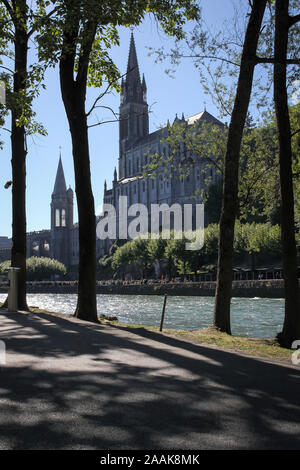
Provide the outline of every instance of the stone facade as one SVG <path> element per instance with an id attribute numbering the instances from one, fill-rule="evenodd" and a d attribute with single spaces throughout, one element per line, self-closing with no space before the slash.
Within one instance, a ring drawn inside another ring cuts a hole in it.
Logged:
<path id="1" fill-rule="evenodd" d="M 211 183 L 216 181 L 215 167 L 207 165 L 203 158 L 188 151 L 183 141 L 180 147 L 180 152 L 176 158 L 172 157 L 172 166 L 168 161 L 172 151 L 167 140 L 170 124 L 149 134 L 149 116 L 147 100 L 147 88 L 144 75 L 140 78 L 139 69 L 133 33 L 131 37 L 126 79 L 122 81 L 122 87 L 120 108 L 118 176 L 115 168 L 112 188 L 108 190 L 106 180 L 104 186 L 104 204 L 112 204 L 116 209 L 118 220 L 119 208 L 119 196 L 127 196 L 128 207 L 136 203 L 143 203 L 151 214 L 151 204 L 166 204 L 170 206 L 174 204 L 191 204 L 195 205 L 201 203 L 201 193 L 200 188 L 204 190 L 208 176 Z M 184 129 L 196 123 L 209 122 L 223 127 L 222 123 L 205 110 L 203 112 L 188 118 L 175 116 L 175 121 Z M 162 159 L 162 163 L 154 173 L 147 173 L 147 167 L 155 154 Z M 108 250 L 110 243 L 106 239 L 101 245 L 101 255 Z M 172 168 L 180 167 L 184 169 L 181 174 Z M 206 223 L 210 222 L 207 216 Z"/>
<path id="2" fill-rule="evenodd" d="M 201 193 L 196 191 L 205 186 L 206 175 L 212 183 L 216 178 L 214 167 L 205 167 L 205 163 L 199 156 L 191 154 L 182 142 L 177 160 L 173 164 L 189 168 L 189 172 L 182 178 L 173 171 L 167 160 L 171 150 L 166 140 L 169 126 L 149 133 L 149 112 L 147 100 L 147 89 L 145 77 L 140 77 L 134 38 L 132 33 L 131 37 L 126 78 L 122 80 L 122 87 L 120 107 L 118 172 L 114 171 L 112 186 L 109 190 L 105 181 L 103 202 L 113 204 L 118 214 L 119 206 L 119 197 L 126 195 L 128 199 L 128 206 L 137 203 L 143 203 L 150 213 L 151 204 L 171 204 L 201 203 Z M 78 265 L 79 257 L 78 224 L 73 224 L 73 192 L 71 188 L 67 189 L 62 162 L 60 156 L 51 203 L 51 229 L 27 233 L 27 256 L 44 256 L 54 258 L 65 264 L 67 268 Z M 224 125 L 205 110 L 200 113 L 189 118 L 175 116 L 175 121 L 187 127 L 197 122 L 201 125 L 203 121 L 210 122 L 222 126 Z M 145 174 L 145 169 L 153 154 L 161 155 L 166 161 L 154 174 Z M 97 257 L 103 256 L 109 249 L 112 242 L 108 240 L 97 240 Z M 9 240 L 0 237 L 0 251 L 5 259 L 9 258 Z"/>

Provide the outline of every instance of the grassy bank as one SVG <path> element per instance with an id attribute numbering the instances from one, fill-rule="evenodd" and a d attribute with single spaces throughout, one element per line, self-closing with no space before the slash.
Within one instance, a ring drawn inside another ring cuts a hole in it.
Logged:
<path id="1" fill-rule="evenodd" d="M 228 351 L 247 355 L 255 357 L 274 360 L 287 363 L 291 363 L 291 350 L 280 347 L 275 338 L 253 338 L 233 336 L 218 331 L 213 328 L 205 328 L 207 329 L 195 330 L 182 330 L 164 329 L 162 334 L 169 336 L 198 345 L 209 346 Z M 123 328 L 134 331 L 135 328 L 143 328 L 146 330 L 157 332 L 161 334 L 158 327 L 150 327 L 142 325 L 133 325 L 131 324 L 125 325 L 119 322 L 110 322 L 110 324 Z"/>
<path id="2" fill-rule="evenodd" d="M 217 331 L 212 328 L 208 328 L 200 330 L 182 330 L 164 329 L 163 333 L 159 333 L 159 328 L 142 325 L 124 324 L 118 321 L 108 321 L 105 319 L 99 319 L 102 324 L 109 324 L 116 327 L 125 329 L 134 332 L 135 328 L 143 329 L 169 336 L 198 345 L 209 346 L 228 351 L 259 358 L 270 359 L 291 364 L 291 351 L 283 348 L 279 346 L 275 339 L 265 338 L 253 338 L 233 336 Z M 67 319 L 69 316 L 59 313 L 46 311 L 35 307 L 30 307 L 32 313 L 38 313 L 58 316 Z M 157 340 L 160 338 L 157 335 Z"/>

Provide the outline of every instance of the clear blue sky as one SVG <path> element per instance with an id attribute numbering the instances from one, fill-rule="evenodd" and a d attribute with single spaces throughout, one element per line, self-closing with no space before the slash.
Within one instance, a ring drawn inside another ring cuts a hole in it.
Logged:
<path id="1" fill-rule="evenodd" d="M 70 136 L 67 121 L 61 99 L 57 69 L 48 71 L 45 82 L 47 88 L 35 102 L 35 110 L 39 121 L 43 123 L 48 133 L 47 137 L 29 137 L 28 142 L 27 175 L 27 230 L 32 231 L 50 228 L 50 203 L 59 157 L 59 146 L 62 146 L 62 157 L 67 185 L 74 189 L 74 178 Z M 208 112 L 218 116 L 218 111 L 204 94 L 199 81 L 199 76 L 191 61 L 187 59 L 178 69 L 174 80 L 165 74 L 166 64 L 154 64 L 154 57 L 148 56 L 147 45 L 157 48 L 163 45 L 169 46 L 173 41 L 157 31 L 157 26 L 147 19 L 144 24 L 134 30 L 140 73 L 144 73 L 148 89 L 148 102 L 153 111 L 150 117 L 150 132 L 169 120 L 173 120 L 176 113 L 190 116 L 203 110 L 205 100 Z M 110 188 L 113 176 L 113 172 L 118 160 L 118 123 L 111 123 L 93 128 L 89 131 L 92 180 L 96 207 L 102 203 L 104 178 Z M 10 152 L 10 141 L 7 133 L 5 147 L 0 153 L 0 205 L 1 209 L 0 236 L 11 236 L 11 190 L 3 188 L 5 182 L 11 179 Z M 226 17 L 230 19 L 232 8 L 232 0 L 202 0 L 203 9 L 208 25 L 219 25 Z M 130 30 L 123 28 L 120 32 L 121 46 L 113 50 L 113 57 L 122 72 L 126 72 L 130 35 Z M 102 102 L 118 110 L 120 96 L 110 96 Z M 98 110 L 99 119 L 112 116 L 106 111 Z M 88 95 L 90 103 L 96 95 L 97 90 L 91 90 Z M 77 221 L 77 213 L 75 208 L 74 220 Z"/>

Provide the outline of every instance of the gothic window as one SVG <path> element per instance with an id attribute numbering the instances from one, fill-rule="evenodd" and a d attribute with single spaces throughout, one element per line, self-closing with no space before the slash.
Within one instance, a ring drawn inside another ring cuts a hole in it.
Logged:
<path id="1" fill-rule="evenodd" d="M 60 227 L 60 211 L 61 210 L 57 209 L 55 211 L 55 227 Z"/>
<path id="2" fill-rule="evenodd" d="M 137 172 L 139 172 L 140 168 L 139 158 L 137 158 L 136 164 Z"/>
<path id="3" fill-rule="evenodd" d="M 134 194 L 136 194 L 136 183 L 134 186 Z"/>
<path id="4" fill-rule="evenodd" d="M 129 160 L 128 165 L 128 172 L 130 176 L 131 174 L 131 160 Z"/>
<path id="5" fill-rule="evenodd" d="M 143 192 L 145 192 L 145 182 L 143 182 Z"/>
<path id="6" fill-rule="evenodd" d="M 65 209 L 62 209 L 61 214 L 61 225 L 62 227 L 66 227 L 66 213 Z"/>
<path id="7" fill-rule="evenodd" d="M 156 180 L 152 179 L 152 189 L 156 188 L 155 187 L 155 181 Z"/>
<path id="8" fill-rule="evenodd" d="M 197 169 L 197 179 L 200 180 L 200 169 Z"/>

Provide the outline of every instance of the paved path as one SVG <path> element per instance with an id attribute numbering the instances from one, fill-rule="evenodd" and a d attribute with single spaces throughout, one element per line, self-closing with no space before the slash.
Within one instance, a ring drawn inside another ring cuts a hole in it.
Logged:
<path id="1" fill-rule="evenodd" d="M 0 372 L 0 449 L 232 449 L 300 449 L 300 370 L 192 344 L 140 329 L 130 332 L 116 327 L 93 325 L 73 319 L 67 320 L 58 317 L 33 314 L 0 314 L 0 338 L 7 343 L 7 363 Z"/>

